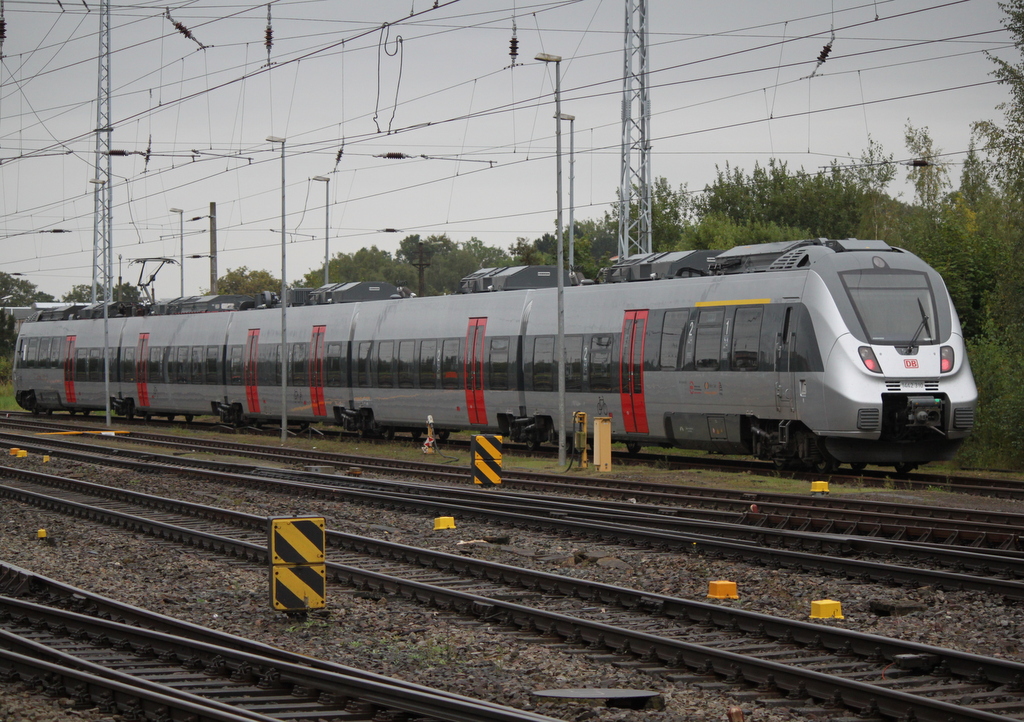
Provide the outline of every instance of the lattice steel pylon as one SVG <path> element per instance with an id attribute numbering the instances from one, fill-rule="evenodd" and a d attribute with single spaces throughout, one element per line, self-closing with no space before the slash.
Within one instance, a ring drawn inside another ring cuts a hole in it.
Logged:
<path id="1" fill-rule="evenodd" d="M 650 164 L 650 110 L 648 59 L 648 25 L 647 0 L 625 0 L 624 78 L 622 104 L 621 166 L 620 173 L 618 254 L 621 260 L 635 254 L 652 253 L 651 175 Z"/>
<path id="2" fill-rule="evenodd" d="M 111 199 L 112 195 L 111 137 L 112 133 L 110 109 L 111 82 L 110 77 L 110 0 L 101 0 L 100 9 L 96 134 L 94 177 L 90 180 L 94 185 L 94 244 L 93 248 L 92 303 L 97 303 L 97 286 L 102 287 L 104 299 L 108 304 L 112 297 Z"/>

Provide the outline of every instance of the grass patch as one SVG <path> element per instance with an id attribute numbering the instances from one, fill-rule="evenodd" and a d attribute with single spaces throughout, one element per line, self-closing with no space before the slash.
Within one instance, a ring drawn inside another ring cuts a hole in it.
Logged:
<path id="1" fill-rule="evenodd" d="M 14 390 L 12 381 L 4 383 L 0 383 L 0 411 L 8 411 L 21 410 L 15 400 Z"/>

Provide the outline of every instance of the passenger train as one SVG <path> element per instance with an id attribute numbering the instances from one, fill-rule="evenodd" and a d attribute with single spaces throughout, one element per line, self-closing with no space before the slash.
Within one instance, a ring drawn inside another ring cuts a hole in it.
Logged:
<path id="1" fill-rule="evenodd" d="M 106 322 L 96 306 L 41 313 L 20 327 L 13 378 L 18 404 L 34 412 L 105 410 L 107 387 L 114 412 L 129 417 L 214 415 L 234 425 L 280 421 L 283 387 L 289 423 L 332 422 L 368 434 L 421 433 L 431 416 L 441 438 L 455 429 L 498 434 L 531 446 L 557 441 L 558 375 L 565 374 L 566 429 L 575 410 L 611 419 L 612 437 L 634 452 L 645 446 L 669 446 L 759 457 L 782 467 L 830 470 L 845 462 L 858 470 L 871 463 L 907 471 L 926 461 L 950 459 L 973 428 L 977 394 L 956 312 L 940 275 L 917 256 L 881 241 L 821 239 L 633 257 L 607 271 L 603 282 L 564 288 L 564 363 L 556 359 L 557 281 L 553 267 L 488 268 L 463 280 L 458 294 L 428 298 L 404 297 L 386 284 L 341 284 L 315 290 L 307 304 L 286 307 L 287 340 L 282 349 L 282 309 L 270 295 L 241 304 L 224 297 L 207 297 L 145 308 L 109 308 Z M 107 381 L 102 357 L 105 346 L 111 362 Z"/>

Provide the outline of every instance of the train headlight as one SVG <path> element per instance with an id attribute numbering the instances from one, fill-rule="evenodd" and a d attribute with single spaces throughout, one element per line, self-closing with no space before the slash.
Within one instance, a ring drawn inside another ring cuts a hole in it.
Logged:
<path id="1" fill-rule="evenodd" d="M 940 349 L 940 373 L 948 373 L 953 370 L 955 357 L 953 348 L 949 346 L 942 346 Z"/>
<path id="2" fill-rule="evenodd" d="M 858 348 L 858 351 L 864 365 L 871 372 L 880 374 L 882 373 L 879 362 L 878 362 L 872 349 L 866 345 Z"/>

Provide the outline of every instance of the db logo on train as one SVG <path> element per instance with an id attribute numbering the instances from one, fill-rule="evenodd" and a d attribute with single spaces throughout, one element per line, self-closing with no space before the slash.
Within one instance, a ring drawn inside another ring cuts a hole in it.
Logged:
<path id="1" fill-rule="evenodd" d="M 904 362 L 905 367 L 909 369 L 915 369 L 919 368 L 919 364 L 917 359 L 905 359 Z"/>

